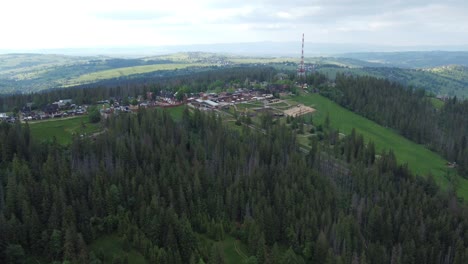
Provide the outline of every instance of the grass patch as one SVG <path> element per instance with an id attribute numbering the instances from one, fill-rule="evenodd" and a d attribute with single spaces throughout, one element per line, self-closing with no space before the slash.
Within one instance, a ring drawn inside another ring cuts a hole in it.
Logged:
<path id="1" fill-rule="evenodd" d="M 239 241 L 230 236 L 229 236 L 224 240 L 219 242 L 223 251 L 225 257 L 226 263 L 243 263 L 248 257 L 246 253 L 247 251 L 246 247 Z"/>
<path id="2" fill-rule="evenodd" d="M 282 109 L 286 109 L 290 107 L 291 106 L 284 102 L 279 102 L 277 103 L 269 104 L 270 108 L 271 107 Z"/>
<path id="3" fill-rule="evenodd" d="M 70 144 L 72 141 L 73 134 L 84 134 L 88 135 L 100 130 L 100 124 L 93 124 L 89 123 L 88 116 L 80 116 L 76 117 L 61 119 L 53 119 L 41 121 L 29 122 L 29 125 L 32 137 L 36 139 L 41 141 L 46 140 L 51 140 L 55 137 L 58 143 L 64 145 Z"/>
<path id="4" fill-rule="evenodd" d="M 175 107 L 165 108 L 164 111 L 167 111 L 172 118 L 176 121 L 178 121 L 182 120 L 183 113 L 186 107 L 186 105 L 180 105 Z"/>
<path id="5" fill-rule="evenodd" d="M 426 148 L 407 139 L 390 129 L 385 128 L 370 120 L 356 114 L 342 107 L 330 100 L 318 94 L 307 94 L 299 96 L 292 97 L 291 100 L 316 108 L 318 110 L 314 114 L 314 123 L 323 123 L 327 114 L 329 114 L 332 127 L 339 129 L 342 133 L 349 134 L 354 127 L 356 132 L 362 134 L 366 140 L 370 140 L 375 143 L 377 151 L 393 149 L 397 159 L 400 164 L 407 163 L 411 171 L 419 175 L 426 176 L 432 174 L 436 182 L 444 189 L 450 185 L 448 174 L 449 172 L 456 180 L 456 187 L 458 195 L 468 201 L 468 180 L 457 175 L 455 171 L 450 171 L 445 165 L 447 161 L 439 155 Z"/>
<path id="6" fill-rule="evenodd" d="M 104 259 L 103 263 L 112 263 L 113 258 L 119 256 L 123 257 L 127 256 L 128 263 L 133 264 L 144 264 L 148 263 L 142 254 L 141 254 L 135 250 L 125 251 L 123 248 L 123 244 L 120 238 L 115 234 L 103 236 L 93 242 L 90 246 L 90 250 L 94 251 L 96 255 L 102 254 L 104 255 Z"/>
<path id="7" fill-rule="evenodd" d="M 432 97 L 431 96 L 430 100 L 432 104 L 435 108 L 440 110 L 441 109 L 442 109 L 445 103 L 442 100 Z"/>
<path id="8" fill-rule="evenodd" d="M 259 102 L 253 101 L 254 102 L 242 103 L 236 105 L 238 109 L 241 108 L 262 108 L 264 106 L 263 102 Z"/>
<path id="9" fill-rule="evenodd" d="M 224 257 L 225 263 L 230 264 L 234 264 L 243 263 L 249 257 L 247 251 L 248 253 L 247 247 L 243 243 L 231 236 L 226 235 L 224 240 L 220 241 L 215 241 L 207 237 L 206 235 L 198 234 L 197 238 L 198 237 L 201 243 L 203 243 L 209 247 L 207 248 L 211 248 L 215 243 L 219 245 L 222 251 Z"/>

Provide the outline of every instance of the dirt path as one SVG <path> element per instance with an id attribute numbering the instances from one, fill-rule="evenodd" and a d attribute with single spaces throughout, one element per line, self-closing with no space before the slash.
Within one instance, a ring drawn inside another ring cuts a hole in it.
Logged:
<path id="1" fill-rule="evenodd" d="M 243 253 L 242 250 L 239 249 L 238 245 L 239 240 L 235 240 L 234 246 L 235 244 L 235 250 L 238 254 L 240 256 L 244 258 L 244 260 L 249 258 L 248 257 L 248 256 Z"/>

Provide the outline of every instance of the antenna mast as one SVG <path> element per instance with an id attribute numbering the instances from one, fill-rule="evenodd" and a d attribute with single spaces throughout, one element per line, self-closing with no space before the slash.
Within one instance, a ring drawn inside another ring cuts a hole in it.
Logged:
<path id="1" fill-rule="evenodd" d="M 302 39 L 302 46 L 301 57 L 301 61 L 298 70 L 297 69 L 298 76 L 302 82 L 305 78 L 305 74 L 306 74 L 305 70 L 304 61 L 304 34 L 303 32 Z M 304 84 L 302 84 L 302 88 L 304 88 Z"/>

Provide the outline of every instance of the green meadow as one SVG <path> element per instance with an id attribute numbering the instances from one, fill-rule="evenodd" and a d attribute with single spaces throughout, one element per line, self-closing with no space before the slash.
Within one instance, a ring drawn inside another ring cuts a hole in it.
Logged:
<path id="1" fill-rule="evenodd" d="M 165 107 L 164 111 L 167 111 L 172 118 L 177 121 L 182 120 L 182 118 L 184 110 L 187 107 L 184 105 L 174 107 L 166 108 Z"/>
<path id="2" fill-rule="evenodd" d="M 62 119 L 52 119 L 41 121 L 37 121 L 29 122 L 29 125 L 32 137 L 38 140 L 52 140 L 55 136 L 55 138 L 59 144 L 67 145 L 72 142 L 73 135 L 76 134 L 82 135 L 81 134 L 89 135 L 96 132 L 100 130 L 100 124 L 93 124 L 89 123 L 88 116 L 80 116 L 78 117 L 74 117 Z"/>
<path id="3" fill-rule="evenodd" d="M 454 178 L 458 195 L 468 200 L 468 180 L 457 175 L 456 172 L 446 167 L 446 160 L 436 153 L 431 151 L 422 145 L 417 144 L 407 139 L 391 129 L 385 128 L 374 122 L 342 107 L 330 100 L 318 94 L 306 94 L 293 97 L 289 100 L 309 106 L 318 110 L 314 113 L 314 121 L 320 123 L 324 121 L 327 114 L 329 114 L 331 126 L 339 130 L 345 134 L 349 134 L 354 127 L 356 132 L 362 134 L 367 141 L 374 141 L 377 151 L 393 149 L 399 163 L 402 164 L 407 163 L 410 170 L 419 175 L 425 176 L 432 174 L 436 182 L 443 188 L 447 188 L 450 184 L 450 178 Z"/>

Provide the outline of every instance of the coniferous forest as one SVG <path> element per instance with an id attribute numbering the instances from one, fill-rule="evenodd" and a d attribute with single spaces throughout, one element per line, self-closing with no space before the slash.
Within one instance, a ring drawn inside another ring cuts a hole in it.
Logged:
<path id="1" fill-rule="evenodd" d="M 404 136 L 417 143 L 423 144 L 440 153 L 449 160 L 457 162 L 459 171 L 462 176 L 468 177 L 468 100 L 460 100 L 455 97 L 448 100 L 441 109 L 435 109 L 423 90 L 412 89 L 387 80 L 370 77 L 356 77 L 339 74 L 336 79 L 336 87 L 322 90 L 323 94 L 345 107 L 382 125 L 397 130 Z"/>
<path id="2" fill-rule="evenodd" d="M 283 125 L 269 123 L 264 134 L 244 127 L 241 132 L 226 128 L 216 115 L 185 109 L 181 122 L 176 122 L 164 111 L 140 110 L 136 115 L 121 115 L 105 120 L 106 132 L 93 138 L 75 138 L 70 147 L 63 147 L 54 142 L 37 142 L 30 134 L 28 126 L 2 123 L 0 127 L 1 164 L 0 205 L 0 263 L 21 263 L 21 259 L 28 256 L 38 256 L 49 262 L 102 263 L 99 254 L 90 250 L 88 246 L 92 241 L 106 234 L 119 234 L 126 245 L 141 252 L 150 263 L 224 263 L 218 248 L 204 248 L 197 236 L 202 234 L 218 241 L 229 233 L 246 244 L 253 263 L 464 263 L 468 260 L 468 209 L 452 192 L 440 190 L 433 181 L 414 177 L 405 166 L 398 166 L 392 152 L 384 152 L 377 159 L 373 144 L 364 144 L 363 137 L 354 133 L 340 139 L 337 132 L 325 126 L 326 137 L 323 142 L 313 141 L 311 150 L 305 154 L 297 148 L 294 135 Z"/>
<path id="3" fill-rule="evenodd" d="M 226 263 L 219 247 L 208 247 L 201 237 L 220 242 L 228 236 L 239 240 L 248 249 L 249 263 L 442 263 L 468 263 L 468 208 L 451 189 L 441 190 L 430 175 L 427 180 L 413 175 L 405 165 L 398 165 L 393 152 L 377 153 L 373 144 L 354 132 L 344 137 L 326 123 L 318 125 L 324 130 L 322 139 L 312 138 L 310 150 L 299 149 L 293 129 L 266 117 L 262 119 L 262 131 L 243 126 L 236 130 L 229 127 L 215 114 L 185 109 L 181 120 L 175 122 L 166 111 L 141 109 L 135 114 L 112 116 L 103 121 L 103 133 L 92 137 L 75 137 L 71 145 L 65 147 L 54 141 L 40 141 L 32 136 L 28 124 L 0 122 L 0 263 L 35 263 L 38 259 L 45 263 L 127 263 L 127 259 L 106 259 L 101 252 L 94 251 L 90 245 L 101 237 L 113 235 L 121 239 L 125 248 L 136 250 L 150 263 Z M 454 98 L 447 101 L 441 109 L 435 109 L 424 92 L 376 78 L 338 75 L 334 87 L 325 76 L 315 72 L 306 79 L 316 90 L 347 108 L 396 131 L 415 142 L 423 144 L 457 163 L 460 175 L 467 175 L 468 102 Z M 6 109 L 18 108 L 30 101 L 39 108 L 52 100 L 71 98 L 78 103 L 90 103 L 108 97 L 122 98 L 152 92 L 185 90 L 194 93 L 206 91 L 207 87 L 226 89 L 227 84 L 245 83 L 249 80 L 272 81 L 278 72 L 270 67 L 240 67 L 165 78 L 156 82 L 147 76 L 126 80 L 118 80 L 70 89 L 52 90 L 37 94 L 0 97 L 0 104 Z M 290 84 L 295 76 L 287 76 Z"/>

